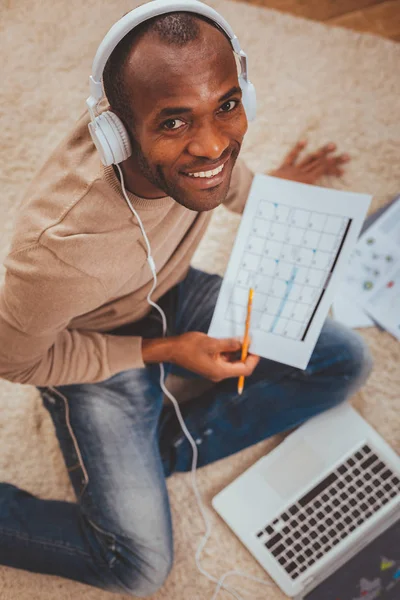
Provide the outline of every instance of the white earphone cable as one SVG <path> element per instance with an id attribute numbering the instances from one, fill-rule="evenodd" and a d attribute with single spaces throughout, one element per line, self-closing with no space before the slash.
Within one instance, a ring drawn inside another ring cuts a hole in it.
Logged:
<path id="1" fill-rule="evenodd" d="M 224 581 L 228 576 L 236 575 L 247 578 L 264 585 L 271 586 L 272 584 L 253 576 L 238 571 L 232 570 L 226 573 L 219 579 L 210 574 L 201 566 L 200 559 L 201 554 L 212 532 L 210 521 L 205 509 L 197 483 L 196 474 L 198 451 L 196 443 L 188 430 L 184 421 L 177 401 L 165 386 L 165 371 L 163 363 L 159 363 L 160 369 L 160 386 L 162 390 L 172 403 L 182 430 L 191 445 L 193 452 L 191 470 L 192 485 L 198 506 L 200 512 L 205 523 L 206 531 L 198 546 L 195 557 L 196 566 L 200 573 L 217 585 L 211 600 L 216 600 L 220 590 L 223 589 L 229 593 L 238 600 L 245 600 L 234 589 L 226 585 Z M 164 311 L 156 303 L 151 300 L 151 296 L 155 289 L 157 284 L 156 266 L 151 255 L 151 247 L 146 233 L 141 220 L 128 197 L 126 190 L 122 171 L 118 163 L 116 164 L 120 177 L 121 185 L 124 197 L 131 211 L 136 218 L 141 230 L 147 249 L 147 260 L 153 276 L 153 284 L 150 291 L 147 296 L 148 303 L 155 308 L 160 313 L 162 320 L 162 332 L 164 338 L 167 333 L 167 320 Z"/>

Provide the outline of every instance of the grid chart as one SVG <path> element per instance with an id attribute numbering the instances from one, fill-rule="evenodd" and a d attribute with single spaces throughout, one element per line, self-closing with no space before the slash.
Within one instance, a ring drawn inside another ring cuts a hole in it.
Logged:
<path id="1" fill-rule="evenodd" d="M 297 578 L 341 541 L 376 513 L 393 498 L 400 495 L 400 477 L 367 445 L 363 445 L 318 484 L 276 518 L 255 534 L 257 538 L 272 554 L 286 572 L 293 580 Z"/>
<path id="2" fill-rule="evenodd" d="M 303 340 L 323 294 L 330 274 L 334 266 L 350 226 L 350 218 L 314 211 L 309 211 L 266 200 L 261 200 L 254 217 L 241 260 L 237 270 L 234 287 L 228 305 L 225 318 L 238 324 L 245 323 L 249 287 L 254 287 L 254 293 L 251 324 L 259 330 L 297 340 Z"/>

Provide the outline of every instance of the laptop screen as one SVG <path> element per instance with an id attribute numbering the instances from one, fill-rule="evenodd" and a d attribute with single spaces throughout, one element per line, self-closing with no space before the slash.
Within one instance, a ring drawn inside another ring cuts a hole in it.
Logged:
<path id="1" fill-rule="evenodd" d="M 400 519 L 367 546 L 305 597 L 304 600 L 399 600 L 400 596 Z"/>

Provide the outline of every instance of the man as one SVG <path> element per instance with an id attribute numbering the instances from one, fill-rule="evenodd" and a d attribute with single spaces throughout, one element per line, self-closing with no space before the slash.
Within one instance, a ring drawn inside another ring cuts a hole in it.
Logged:
<path id="1" fill-rule="evenodd" d="M 250 355 L 244 365 L 234 357 L 241 345 L 237 339 L 217 340 L 206 336 L 221 282 L 219 277 L 188 268 L 190 260 L 205 230 L 213 208 L 222 203 L 239 213 L 243 210 L 252 176 L 243 163 L 236 162 L 247 127 L 232 49 L 226 37 L 210 22 L 186 13 L 177 13 L 152 20 L 125 37 L 109 60 L 104 73 L 104 86 L 111 107 L 126 125 L 133 148 L 132 156 L 121 164 L 128 195 L 143 220 L 157 268 L 158 284 L 153 296 L 167 312 L 169 336 L 162 339 L 159 315 L 145 301 L 153 283 L 141 232 L 124 201 L 119 180 L 113 167 L 102 168 L 87 130 L 88 117 L 85 113 L 67 139 L 59 146 L 33 182 L 19 220 L 6 264 L 6 277 L 0 300 L 0 375 L 12 381 L 36 385 L 51 415 L 78 502 L 74 503 L 38 499 L 8 483 L 0 484 L 0 563 L 37 572 L 55 574 L 109 590 L 141 597 L 153 594 L 168 576 L 172 562 L 172 531 L 165 476 L 190 469 L 192 453 L 170 405 L 163 407 L 158 361 L 216 382 L 211 390 L 181 405 L 186 425 L 198 443 L 200 467 L 292 427 L 351 396 L 365 380 L 372 365 L 361 337 L 327 320 L 307 369 L 303 371 Z M 313 183 L 322 174 L 340 175 L 346 155 L 333 156 L 333 144 L 299 161 L 302 144 L 293 149 L 275 175 Z M 246 375 L 244 393 L 237 396 L 237 376 Z"/>

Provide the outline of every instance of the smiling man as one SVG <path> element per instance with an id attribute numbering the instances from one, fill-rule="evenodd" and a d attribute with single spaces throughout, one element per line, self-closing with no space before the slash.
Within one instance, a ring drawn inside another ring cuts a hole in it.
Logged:
<path id="1" fill-rule="evenodd" d="M 184 51 L 177 51 L 176 34 L 173 28 L 169 30 L 159 21 L 155 24 L 144 23 L 122 42 L 122 46 L 106 67 L 104 77 L 105 90 L 113 110 L 130 129 L 133 143 L 133 160 L 127 160 L 123 167 L 128 189 L 149 198 L 156 198 L 167 194 L 184 207 L 196 211 L 207 211 L 221 204 L 227 196 L 233 169 L 247 128 L 247 120 L 241 101 L 242 93 L 238 83 L 236 64 L 230 41 L 215 27 L 198 18 L 195 30 L 186 29 Z M 125 88 L 122 97 L 114 82 L 119 80 Z M 129 53 L 125 60 L 119 56 L 126 49 Z M 115 72 L 120 76 L 115 81 Z"/>
<path id="2" fill-rule="evenodd" d="M 222 279 L 190 267 L 191 258 L 205 231 L 213 209 L 222 203 L 232 210 L 242 212 L 253 175 L 238 157 L 247 126 L 232 48 L 227 38 L 213 23 L 183 11 L 153 18 L 127 35 L 112 53 L 104 71 L 104 86 L 111 108 L 127 127 L 133 154 L 120 164 L 129 200 L 139 213 L 151 244 L 158 280 L 152 297 L 164 308 L 168 319 L 168 336 L 163 339 L 160 317 L 146 302 L 153 283 L 141 230 L 124 201 L 118 169 L 103 167 L 88 132 L 89 116 L 85 114 L 43 167 L 31 185 L 17 223 L 10 252 L 5 262 L 6 275 L 0 298 L 0 375 L 11 381 L 37 385 L 52 419 L 77 499 L 76 503 L 39 499 L 7 482 L 0 484 L 0 563 L 14 567 L 62 576 L 112 591 L 142 597 L 153 594 L 168 576 L 172 563 L 172 530 L 165 476 L 191 468 L 192 453 L 170 405 L 163 406 L 158 362 L 214 383 L 206 393 L 199 390 L 181 408 L 192 436 L 198 441 L 200 467 L 294 426 L 348 398 L 365 380 L 372 365 L 361 337 L 328 320 L 325 324 L 307 369 L 303 371 L 250 355 L 244 364 L 234 358 L 241 345 L 237 339 L 216 340 L 207 334 Z M 346 155 L 335 155 L 332 144 L 300 160 L 301 142 L 291 151 L 274 175 L 311 183 L 323 174 L 340 175 Z M 247 376 L 244 393 L 239 397 L 236 388 L 238 375 Z"/>

